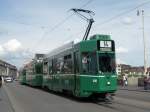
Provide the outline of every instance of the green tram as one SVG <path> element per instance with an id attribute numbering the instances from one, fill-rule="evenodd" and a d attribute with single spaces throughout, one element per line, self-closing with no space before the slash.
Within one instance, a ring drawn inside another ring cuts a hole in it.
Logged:
<path id="1" fill-rule="evenodd" d="M 26 70 L 27 69 L 23 68 L 19 71 L 20 76 L 19 74 L 19 80 L 22 85 L 25 84 L 26 84 Z"/>
<path id="2" fill-rule="evenodd" d="M 27 64 L 25 68 L 26 68 L 26 83 L 27 85 L 41 87 L 43 82 L 43 56 L 45 55 L 41 54 L 36 54 L 34 60 L 33 58 L 33 62 L 32 60 L 29 64 Z"/>
<path id="3" fill-rule="evenodd" d="M 93 35 L 89 40 L 83 41 L 80 42 L 75 44 L 72 42 L 65 45 L 53 51 L 46 55 L 45 56 L 43 60 L 43 82 L 42 86 L 54 91 L 64 92 L 68 92 L 73 94 L 74 96 L 79 97 L 88 97 L 93 96 L 104 97 L 109 93 L 114 93 L 117 89 L 117 81 L 115 57 L 115 44 L 114 42 L 109 35 Z"/>
<path id="4" fill-rule="evenodd" d="M 82 17 L 89 22 L 89 23 L 82 41 L 78 43 L 74 43 L 72 42 L 65 45 L 59 48 L 54 50 L 48 54 L 44 55 L 35 56 L 35 58 L 26 68 L 26 76 L 25 74 L 26 80 L 25 79 L 27 85 L 28 84 L 34 86 L 38 86 L 45 87 L 51 90 L 59 92 L 65 92 L 70 93 L 77 97 L 88 97 L 93 96 L 105 98 L 108 94 L 113 93 L 117 90 L 117 79 L 116 68 L 115 47 L 115 43 L 111 38 L 109 35 L 102 35 L 96 34 L 98 35 L 91 36 L 89 40 L 87 39 L 93 22 L 94 22 L 93 18 L 90 17 L 90 19 L 81 14 L 80 12 L 82 12 L 86 13 L 90 15 L 92 12 L 92 11 L 81 9 L 70 9 Z"/>

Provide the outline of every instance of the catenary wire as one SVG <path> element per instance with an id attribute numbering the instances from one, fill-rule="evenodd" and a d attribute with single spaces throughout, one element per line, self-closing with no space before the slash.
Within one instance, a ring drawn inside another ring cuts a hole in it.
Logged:
<path id="1" fill-rule="evenodd" d="M 72 14 L 68 16 L 60 22 L 50 29 L 44 33 L 37 43 L 35 44 L 34 44 L 33 48 L 38 45 L 39 47 L 39 43 L 40 45 L 42 41 L 43 41 L 47 34 L 49 34 L 49 33 L 54 31 L 54 30 L 58 28 L 62 25 L 74 15 L 75 14 Z M 90 0 L 88 1 L 84 4 L 81 6 L 80 7 L 80 8 L 84 8 L 85 7 L 93 1 L 95 0 Z"/>

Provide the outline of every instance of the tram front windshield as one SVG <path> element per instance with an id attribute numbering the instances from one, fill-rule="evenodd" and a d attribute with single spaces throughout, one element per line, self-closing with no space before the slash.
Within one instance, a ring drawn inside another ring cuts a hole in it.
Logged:
<path id="1" fill-rule="evenodd" d="M 99 64 L 99 73 L 101 73 L 110 72 L 108 73 L 113 72 L 114 74 L 115 70 L 115 59 L 113 55 L 107 55 L 109 54 L 101 55 L 99 54 L 98 60 Z"/>
<path id="2" fill-rule="evenodd" d="M 82 72 L 86 74 L 90 73 L 91 74 L 97 74 L 98 72 L 101 73 L 107 73 L 105 72 L 110 73 L 115 73 L 115 66 L 116 68 L 115 58 L 114 54 L 108 54 L 110 53 L 103 54 L 99 53 L 101 54 L 96 55 L 96 53 L 86 53 L 88 52 L 82 54 Z"/>

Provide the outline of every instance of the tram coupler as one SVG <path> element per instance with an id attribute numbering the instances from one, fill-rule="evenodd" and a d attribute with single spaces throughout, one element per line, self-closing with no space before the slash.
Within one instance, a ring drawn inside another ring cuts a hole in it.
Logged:
<path id="1" fill-rule="evenodd" d="M 107 93 L 105 96 L 105 101 L 111 102 L 111 101 L 115 99 L 112 97 L 116 95 L 112 93 Z"/>

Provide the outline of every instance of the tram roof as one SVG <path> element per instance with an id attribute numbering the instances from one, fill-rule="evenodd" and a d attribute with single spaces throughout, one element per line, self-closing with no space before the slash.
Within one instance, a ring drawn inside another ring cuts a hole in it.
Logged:
<path id="1" fill-rule="evenodd" d="M 47 58 L 58 54 L 65 51 L 74 47 L 74 41 L 70 42 L 61 46 L 62 47 L 59 47 L 53 50 L 47 54 L 46 53 L 45 58 Z"/>

